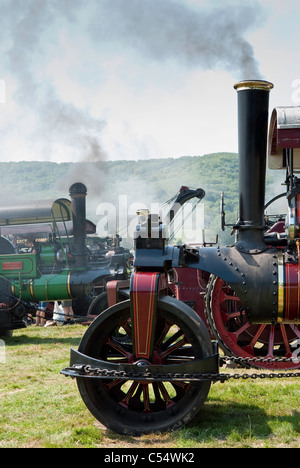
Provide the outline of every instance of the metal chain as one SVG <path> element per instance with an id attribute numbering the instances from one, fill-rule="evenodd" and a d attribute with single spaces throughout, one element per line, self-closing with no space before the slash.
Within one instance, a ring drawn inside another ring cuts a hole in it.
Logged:
<path id="1" fill-rule="evenodd" d="M 109 379 L 113 378 L 125 380 L 140 379 L 147 381 L 162 380 L 168 381 L 177 380 L 191 380 L 195 381 L 208 380 L 215 382 L 219 381 L 224 382 L 231 379 L 237 380 L 240 379 L 245 380 L 249 379 L 253 380 L 260 379 L 289 378 L 295 378 L 300 377 L 300 372 L 277 372 L 245 373 L 241 374 L 237 373 L 232 374 L 228 373 L 208 373 L 178 374 L 180 373 L 173 374 L 169 373 L 157 375 L 158 374 L 153 375 L 147 370 L 143 372 L 133 373 L 98 368 L 88 365 L 84 366 L 75 366 L 82 374 L 84 376 L 108 378 Z M 240 364 L 254 362 L 252 363 L 263 362 L 267 363 L 278 362 L 295 362 L 295 358 L 258 358 L 226 356 L 219 357 L 221 361 L 227 361 L 236 362 Z"/>
<path id="2" fill-rule="evenodd" d="M 81 369 L 82 375 L 100 377 L 109 379 L 116 378 L 114 379 L 130 380 L 139 379 L 147 381 L 162 380 L 169 381 L 190 380 L 194 381 L 209 380 L 215 382 L 219 381 L 224 382 L 231 379 L 237 380 L 240 379 L 245 380 L 250 379 L 254 380 L 259 379 L 290 378 L 295 378 L 300 377 L 300 372 L 291 372 L 261 373 L 259 374 L 255 373 L 251 374 L 247 373 L 240 374 L 234 373 L 235 374 L 225 373 L 209 373 L 187 374 L 173 374 L 169 373 L 164 375 L 153 375 L 149 372 L 137 373 L 127 373 L 124 371 L 115 371 L 106 369 L 94 368 L 88 365 Z"/>
<path id="3" fill-rule="evenodd" d="M 240 364 L 244 364 L 259 363 L 257 362 L 272 364 L 272 362 L 276 363 L 277 362 L 293 362 L 300 365 L 300 359 L 293 357 L 266 357 L 268 358 L 262 357 L 253 357 L 229 356 L 220 356 L 220 361 L 222 365 L 223 361 L 227 361 L 234 362 Z"/>
<path id="4" fill-rule="evenodd" d="M 266 358 L 262 357 L 252 357 L 224 356 L 220 356 L 220 363 L 228 361 L 240 364 L 263 363 L 268 363 L 291 362 L 298 363 L 300 364 L 299 360 L 292 357 L 289 358 L 285 357 L 270 357 Z M 241 374 L 225 374 L 226 380 L 231 379 L 247 379 L 284 378 L 291 378 L 300 377 L 300 372 L 276 372 L 272 372 L 266 373 L 262 372 L 259 374 L 254 373 L 252 374 L 247 373 Z"/>
<path id="5" fill-rule="evenodd" d="M 249 357 L 229 356 L 220 356 L 220 361 L 229 361 L 239 363 L 241 364 L 246 363 L 266 363 L 291 362 L 298 363 L 300 366 L 300 359 L 292 357 L 286 358 L 288 357 L 266 357 L 268 358 L 262 357 Z"/>

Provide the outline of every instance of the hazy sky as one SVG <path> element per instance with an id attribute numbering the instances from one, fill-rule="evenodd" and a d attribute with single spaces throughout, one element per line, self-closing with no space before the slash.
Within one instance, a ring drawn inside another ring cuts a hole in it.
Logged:
<path id="1" fill-rule="evenodd" d="M 236 93 L 232 86 L 241 79 L 265 79 L 274 83 L 270 98 L 270 112 L 275 106 L 300 104 L 300 69 L 299 65 L 300 31 L 300 0 L 12 0 L 0 0 L 0 43 L 1 51 L 0 74 L 0 161 L 41 160 L 56 161 L 113 160 L 158 158 L 205 154 L 222 151 L 237 151 Z"/>

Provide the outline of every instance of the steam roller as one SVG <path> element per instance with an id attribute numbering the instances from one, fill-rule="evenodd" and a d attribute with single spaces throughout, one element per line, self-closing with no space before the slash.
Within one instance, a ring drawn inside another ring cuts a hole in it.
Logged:
<path id="1" fill-rule="evenodd" d="M 231 246 L 168 245 L 166 227 L 158 215 L 143 212 L 136 230 L 134 271 L 127 288 L 123 286 L 121 299 L 115 284 L 110 291 L 108 308 L 89 327 L 82 339 L 78 350 L 72 349 L 70 366 L 61 372 L 76 379 L 80 393 L 87 407 L 98 420 L 117 433 L 135 435 L 177 429 L 191 420 L 200 410 L 207 397 L 212 382 L 219 379 L 219 346 L 239 357 L 262 356 L 265 367 L 278 367 L 278 355 L 282 360 L 279 367 L 286 368 L 299 367 L 299 361 L 292 360 L 293 348 L 299 339 L 300 308 L 299 303 L 300 215 L 300 182 L 294 172 L 300 165 L 300 128 L 299 109 L 275 109 L 271 118 L 269 144 L 269 164 L 286 171 L 286 196 L 288 212 L 283 231 L 267 229 L 264 215 L 267 150 L 269 95 L 273 85 L 265 81 L 244 81 L 235 85 L 238 98 L 239 156 L 239 218 L 234 226 L 235 240 Z M 203 302 L 199 309 L 192 306 L 188 292 L 184 299 L 174 294 L 180 276 L 185 286 L 189 271 L 199 276 Z M 227 225 L 223 214 L 222 225 Z"/>

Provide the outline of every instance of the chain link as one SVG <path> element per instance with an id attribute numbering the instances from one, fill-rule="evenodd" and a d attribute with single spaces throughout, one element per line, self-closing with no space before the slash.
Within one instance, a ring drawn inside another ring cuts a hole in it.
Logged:
<path id="1" fill-rule="evenodd" d="M 82 376 L 97 377 L 112 379 L 131 380 L 142 380 L 151 382 L 156 380 L 173 381 L 183 380 L 198 381 L 209 380 L 215 382 L 219 381 L 224 382 L 231 379 L 238 380 L 240 379 L 245 380 L 249 379 L 254 380 L 258 379 L 295 378 L 300 377 L 300 372 L 280 372 L 242 373 L 206 373 L 208 372 L 190 374 L 186 373 L 178 374 L 180 373 L 152 374 L 147 370 L 139 372 L 130 372 L 102 369 L 88 365 L 84 366 L 77 366 Z M 296 362 L 295 358 L 256 358 L 244 357 L 223 356 L 219 358 L 221 361 L 228 361 L 235 362 L 240 364 L 249 363 Z"/>

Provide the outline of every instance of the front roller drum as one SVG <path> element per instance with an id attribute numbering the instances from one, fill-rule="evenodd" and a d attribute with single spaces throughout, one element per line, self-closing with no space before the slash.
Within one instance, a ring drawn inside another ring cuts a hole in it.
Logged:
<path id="1" fill-rule="evenodd" d="M 188 422 L 197 414 L 207 397 L 211 382 L 205 381 L 174 380 L 170 381 L 127 380 L 115 378 L 105 379 L 97 379 L 76 377 L 79 390 L 85 404 L 92 414 L 103 424 L 115 432 L 125 435 L 138 436 L 144 434 L 177 429 Z M 207 329 L 194 311 L 184 304 L 169 297 L 158 300 L 156 319 L 154 329 L 154 342 L 152 354 L 148 364 L 157 365 L 184 364 L 207 358 L 212 355 L 212 344 Z M 78 351 L 88 356 L 111 363 L 130 364 L 135 364 L 133 344 L 133 333 L 130 315 L 130 301 L 128 300 L 117 304 L 103 312 L 90 326 L 81 340 Z"/>

